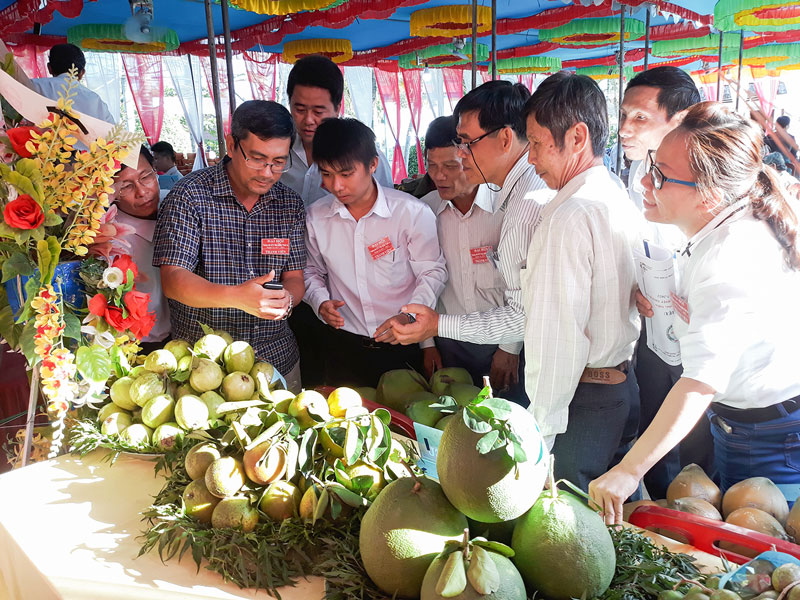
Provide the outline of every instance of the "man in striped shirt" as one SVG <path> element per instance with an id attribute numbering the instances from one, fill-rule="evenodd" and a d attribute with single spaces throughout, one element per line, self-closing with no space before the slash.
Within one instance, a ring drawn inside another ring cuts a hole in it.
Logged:
<path id="1" fill-rule="evenodd" d="M 500 306 L 466 314 L 439 314 L 422 305 L 408 304 L 403 310 L 417 315 L 416 323 L 408 324 L 393 323 L 396 340 L 404 344 L 415 343 L 434 336 L 479 344 L 504 344 L 493 356 L 493 371 L 506 374 L 494 387 L 498 390 L 516 383 L 525 324 L 520 274 L 525 265 L 527 250 L 544 206 L 553 195 L 528 162 L 528 145 L 525 139 L 525 124 L 521 117 L 523 107 L 530 94 L 523 85 L 502 81 L 490 81 L 469 92 L 457 104 L 454 113 L 457 123 L 457 146 L 468 181 L 474 185 L 484 184 L 497 195 L 495 203 L 503 219 L 498 247 L 487 252 L 485 256 L 502 277 L 505 285 L 504 303 Z"/>

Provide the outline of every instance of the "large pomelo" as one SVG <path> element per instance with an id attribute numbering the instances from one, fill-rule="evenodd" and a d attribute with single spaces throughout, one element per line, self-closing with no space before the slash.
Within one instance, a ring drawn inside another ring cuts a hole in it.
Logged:
<path id="1" fill-rule="evenodd" d="M 164 393 L 166 388 L 164 380 L 157 374 L 146 370 L 145 372 L 133 381 L 129 388 L 129 397 L 137 406 L 142 407 L 152 398 L 160 394 Z"/>
<path id="2" fill-rule="evenodd" d="M 424 377 L 415 371 L 407 369 L 387 371 L 382 375 L 378 383 L 376 397 L 377 402 L 383 405 L 403 413 L 409 396 L 416 392 L 425 391 L 429 391 L 427 382 Z"/>
<path id="3" fill-rule="evenodd" d="M 486 434 L 473 432 L 464 422 L 463 409 L 446 424 L 439 446 L 437 460 L 437 470 L 441 486 L 451 503 L 469 518 L 485 523 L 495 523 L 515 519 L 527 511 L 533 504 L 543 488 L 549 462 L 549 456 L 533 415 L 518 405 L 506 401 L 511 413 L 508 422 L 521 441 L 527 460 L 515 464 L 506 447 L 501 447 L 481 455 L 476 448 L 478 441 Z"/>
<path id="4" fill-rule="evenodd" d="M 228 373 L 239 371 L 249 373 L 255 364 L 255 354 L 251 345 L 244 341 L 234 341 L 225 348 L 222 356 L 225 369 Z"/>
<path id="5" fill-rule="evenodd" d="M 431 377 L 430 386 L 432 393 L 437 396 L 446 395 L 450 395 L 449 391 L 451 384 L 456 383 L 468 384 L 472 385 L 473 381 L 472 377 L 466 369 L 458 367 L 450 367 L 437 370 Z"/>
<path id="6" fill-rule="evenodd" d="M 419 596 L 425 573 L 433 559 L 442 551 L 447 541 L 460 539 L 467 524 L 466 518 L 451 505 L 437 483 L 425 477 L 415 478 L 408 477 L 395 480 L 383 489 L 363 517 L 359 539 L 359 547 L 365 570 L 376 585 L 389 595 L 395 594 L 399 597 L 415 598 Z"/>

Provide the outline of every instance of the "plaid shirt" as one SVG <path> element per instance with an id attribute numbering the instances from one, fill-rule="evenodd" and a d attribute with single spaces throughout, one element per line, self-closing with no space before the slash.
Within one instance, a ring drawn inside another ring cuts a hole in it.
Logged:
<path id="1" fill-rule="evenodd" d="M 234 286 L 275 269 L 275 281 L 280 280 L 283 271 L 303 270 L 306 265 L 304 204 L 297 194 L 279 182 L 275 183 L 267 194 L 262 195 L 249 213 L 236 198 L 225 168 L 227 159 L 218 165 L 192 173 L 177 182 L 160 207 L 154 239 L 153 266 L 171 265 L 184 268 L 213 283 Z M 194 342 L 203 335 L 199 323 L 229 332 L 235 340 L 245 340 L 252 345 L 258 359 L 270 362 L 282 373 L 286 373 L 297 364 L 299 357 L 296 341 L 286 321 L 263 320 L 237 309 L 197 309 L 169 299 L 173 337 Z M 290 244 L 289 255 L 262 254 L 262 239 L 288 239 Z"/>

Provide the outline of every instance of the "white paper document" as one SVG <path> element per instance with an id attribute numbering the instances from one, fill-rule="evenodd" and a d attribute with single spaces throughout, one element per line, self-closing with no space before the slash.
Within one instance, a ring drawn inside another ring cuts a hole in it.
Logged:
<path id="1" fill-rule="evenodd" d="M 674 311 L 671 296 L 676 290 L 676 286 L 673 253 L 667 249 L 645 242 L 641 247 L 635 247 L 633 252 L 636 268 L 636 275 L 639 289 L 651 304 L 654 313 L 653 317 L 644 319 L 647 336 L 647 346 L 667 364 L 675 366 L 681 364 L 680 347 L 673 330 Z"/>

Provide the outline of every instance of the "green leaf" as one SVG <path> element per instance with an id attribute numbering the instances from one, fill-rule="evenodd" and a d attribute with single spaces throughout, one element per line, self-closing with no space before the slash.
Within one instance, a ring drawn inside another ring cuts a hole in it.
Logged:
<path id="1" fill-rule="evenodd" d="M 5 181 L 14 186 L 20 194 L 26 194 L 31 196 L 35 201 L 41 205 L 42 200 L 40 195 L 30 178 L 26 176 L 17 170 L 10 170 L 4 177 Z M 19 163 L 27 159 L 20 159 Z"/>
<path id="2" fill-rule="evenodd" d="M 512 451 L 511 456 L 515 462 L 520 463 L 528 461 L 527 455 L 521 445 L 513 441 L 510 446 Z"/>
<path id="3" fill-rule="evenodd" d="M 81 321 L 77 316 L 70 312 L 65 312 L 63 316 L 64 320 L 65 328 L 63 333 L 64 337 L 78 341 L 81 339 Z M 119 351 L 118 347 L 112 347 Z"/>
<path id="4" fill-rule="evenodd" d="M 501 555 L 507 558 L 513 558 L 515 555 L 515 551 L 508 546 L 499 542 L 493 541 L 473 539 L 471 542 L 473 546 L 478 546 Z"/>
<path id="5" fill-rule="evenodd" d="M 127 375 L 130 371 L 131 367 L 124 353 L 118 346 L 115 345 L 111 347 L 110 353 L 114 372 L 117 377 L 122 377 Z"/>
<path id="6" fill-rule="evenodd" d="M 338 498 L 333 494 L 330 495 L 331 516 L 332 520 L 336 520 L 340 515 L 342 511 L 342 505 Z"/>
<path id="7" fill-rule="evenodd" d="M 499 437 L 500 432 L 496 430 L 491 430 L 479 439 L 476 446 L 477 451 L 481 454 L 486 454 L 490 452 L 493 448 Z"/>
<path id="8" fill-rule="evenodd" d="M 347 465 L 353 465 L 359 458 L 363 449 L 364 443 L 363 435 L 359 427 L 352 421 L 348 421 L 346 425 L 346 432 L 344 448 L 344 460 Z"/>
<path id="9" fill-rule="evenodd" d="M 15 324 L 13 314 L 10 306 L 6 301 L 0 309 L 0 338 L 4 339 L 12 349 L 16 349 L 19 343 L 19 339 L 23 329 L 21 325 Z"/>
<path id="10" fill-rule="evenodd" d="M 329 493 L 327 487 L 324 487 L 318 499 L 318 501 L 312 517 L 312 525 L 316 523 L 316 521 L 322 518 L 328 506 L 329 500 Z"/>
<path id="11" fill-rule="evenodd" d="M 16 230 L 11 227 L 4 222 L 0 222 L 0 237 L 10 239 L 14 239 L 16 234 Z M 14 245 L 15 247 L 19 247 L 15 242 Z"/>
<path id="12" fill-rule="evenodd" d="M 362 475 L 351 478 L 351 487 L 361 494 L 366 494 L 375 482 L 372 476 L 368 475 Z"/>
<path id="13" fill-rule="evenodd" d="M 286 470 L 283 478 L 288 481 L 293 478 L 297 471 L 299 452 L 299 446 L 296 440 L 291 437 L 288 441 L 286 451 Z"/>
<path id="14" fill-rule="evenodd" d="M 35 266 L 27 255 L 22 252 L 16 252 L 3 262 L 2 269 L 2 284 L 18 276 L 28 277 L 34 274 Z"/>
<path id="15" fill-rule="evenodd" d="M 382 408 L 377 408 L 372 414 L 378 417 L 382 422 L 388 426 L 391 422 L 391 416 L 390 412 L 386 409 Z"/>
<path id="16" fill-rule="evenodd" d="M 53 211 L 48 211 L 46 214 L 44 223 L 45 227 L 52 227 L 60 225 L 63 223 L 63 218 L 59 215 Z"/>
<path id="17" fill-rule="evenodd" d="M 466 407 L 463 411 L 462 415 L 465 425 L 472 431 L 476 433 L 487 433 L 492 429 L 490 424 L 474 414 L 472 407 Z"/>
<path id="18" fill-rule="evenodd" d="M 37 273 L 26 281 L 24 288 L 25 288 L 25 297 L 26 299 L 21 312 L 17 319 L 17 323 L 24 323 L 28 321 L 33 314 L 33 310 L 31 304 L 40 289 L 40 284 Z"/>
<path id="19" fill-rule="evenodd" d="M 199 325 L 205 335 L 209 335 L 214 334 L 214 330 L 210 327 L 203 323 L 198 322 Z"/>
<path id="20" fill-rule="evenodd" d="M 36 329 L 34 319 L 26 321 L 19 339 L 20 347 L 28 362 L 31 365 L 39 362 L 39 358 L 35 351 L 34 337 Z"/>
<path id="21" fill-rule="evenodd" d="M 344 464 L 340 459 L 336 459 L 333 466 L 336 479 L 341 485 L 346 486 L 351 486 L 350 476 L 346 473 Z"/>
<path id="22" fill-rule="evenodd" d="M 88 347 L 84 346 L 79 347 L 76 353 L 76 366 L 79 373 L 86 379 L 98 383 L 104 382 L 110 377 L 112 366 L 111 359 L 108 352 L 99 345 L 93 345 Z"/>
<path id="23" fill-rule="evenodd" d="M 475 405 L 476 407 L 487 408 L 491 410 L 493 418 L 500 420 L 506 420 L 510 416 L 512 411 L 510 402 L 500 398 L 486 398 Z"/>
<path id="24" fill-rule="evenodd" d="M 349 506 L 356 508 L 360 506 L 364 506 L 366 503 L 366 499 L 352 491 L 348 489 L 343 485 L 333 482 L 329 484 L 330 492 L 338 497 L 343 502 Z"/>
<path id="25" fill-rule="evenodd" d="M 43 181 L 42 174 L 39 168 L 36 160 L 29 158 L 22 158 L 15 163 L 15 172 L 21 177 L 27 179 L 30 183 L 33 192 L 24 192 L 29 194 L 41 205 L 43 201 Z"/>
<path id="26" fill-rule="evenodd" d="M 318 434 L 316 429 L 310 428 L 304 432 L 299 445 L 298 464 L 298 468 L 303 475 L 307 477 L 312 472 L 314 451 L 317 441 Z"/>

